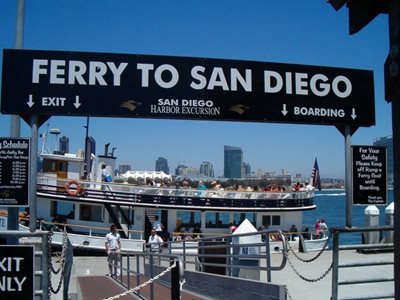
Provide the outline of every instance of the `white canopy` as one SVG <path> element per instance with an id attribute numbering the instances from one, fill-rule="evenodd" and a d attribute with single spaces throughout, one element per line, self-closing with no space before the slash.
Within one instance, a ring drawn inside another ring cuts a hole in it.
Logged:
<path id="1" fill-rule="evenodd" d="M 147 180 L 145 179 L 149 178 L 153 180 L 158 179 L 156 178 L 163 180 L 168 180 L 172 181 L 172 176 L 169 174 L 167 174 L 162 171 L 127 171 L 125 174 L 121 174 L 121 178 L 122 177 L 127 179 L 131 177 L 137 180 L 138 179 L 142 179 Z"/>

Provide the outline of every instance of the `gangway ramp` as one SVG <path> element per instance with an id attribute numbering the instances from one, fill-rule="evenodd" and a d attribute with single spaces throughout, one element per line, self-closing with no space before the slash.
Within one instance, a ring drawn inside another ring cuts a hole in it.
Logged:
<path id="1" fill-rule="evenodd" d="M 80 295 L 77 299 L 86 300 L 105 299 L 125 292 L 127 289 L 123 287 L 115 280 L 111 277 L 105 276 L 82 276 L 77 278 L 80 290 Z M 171 300 L 171 295 L 170 288 L 154 281 L 154 290 L 153 299 L 162 300 Z M 181 293 L 181 300 L 205 300 L 207 299 L 184 290 Z M 141 299 L 151 299 L 150 284 L 140 289 L 140 293 Z M 138 299 L 136 295 L 129 294 L 118 298 L 123 300 Z M 137 276 L 130 276 L 130 285 L 133 289 L 137 283 Z M 140 284 L 145 282 L 144 277 L 139 280 Z M 123 281 L 127 280 L 126 276 L 124 276 Z"/>

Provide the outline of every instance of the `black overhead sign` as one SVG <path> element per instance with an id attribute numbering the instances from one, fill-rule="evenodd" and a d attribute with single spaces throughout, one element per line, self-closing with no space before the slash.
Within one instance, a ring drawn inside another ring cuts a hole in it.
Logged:
<path id="1" fill-rule="evenodd" d="M 29 158 L 30 148 L 30 140 L 27 138 L 0 138 L 0 206 L 28 206 L 29 202 L 29 178 L 30 162 Z"/>
<path id="2" fill-rule="evenodd" d="M 352 146 L 352 157 L 353 165 L 352 163 L 353 175 L 353 204 L 374 205 L 387 205 L 387 182 L 386 178 L 387 174 L 386 172 L 387 168 L 386 149 L 385 147 L 366 146 Z"/>
<path id="3" fill-rule="evenodd" d="M 34 299 L 34 246 L 10 246 L 0 245 L 0 299 Z"/>
<path id="4" fill-rule="evenodd" d="M 375 124 L 373 71 L 276 63 L 182 57 L 50 51 L 18 50 L 4 50 L 3 56 L 1 112 L 7 114 L 32 115 L 59 115 L 181 119 L 247 121 L 364 126 L 370 126 Z"/>

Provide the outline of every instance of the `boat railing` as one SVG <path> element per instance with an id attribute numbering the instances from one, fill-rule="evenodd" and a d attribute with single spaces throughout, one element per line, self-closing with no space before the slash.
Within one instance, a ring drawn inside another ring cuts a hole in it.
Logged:
<path id="1" fill-rule="evenodd" d="M 313 190 L 307 191 L 285 191 L 273 192 L 255 191 L 247 192 L 249 191 L 221 190 L 212 190 L 210 189 L 202 190 L 187 188 L 154 187 L 143 185 L 135 185 L 124 183 L 109 183 L 80 180 L 79 182 L 82 188 L 87 189 L 100 189 L 106 187 L 106 190 L 117 192 L 157 196 L 171 196 L 192 197 L 211 198 L 234 199 L 265 200 L 263 199 L 305 199 L 312 198 L 314 194 Z M 53 188 L 61 188 L 71 180 L 46 176 L 38 176 L 38 184 L 44 187 Z"/>
<path id="2" fill-rule="evenodd" d="M 71 233 L 80 233 L 84 232 L 86 234 L 90 236 L 104 236 L 104 234 L 110 231 L 109 227 L 93 226 L 82 225 L 60 222 L 54 222 L 43 220 L 39 220 L 39 227 L 41 230 L 52 231 L 65 231 Z M 143 239 L 144 232 L 140 230 L 135 230 L 129 229 L 125 230 L 121 229 L 117 229 L 117 231 L 124 231 L 128 233 L 128 237 L 135 233 L 140 235 L 139 240 Z"/>
<path id="3" fill-rule="evenodd" d="M 44 176 L 38 177 L 38 191 L 41 192 L 59 194 L 65 194 L 66 184 L 68 184 L 68 188 L 73 191 L 74 195 L 97 199 L 104 199 L 107 192 L 107 198 L 119 201 L 130 201 L 146 203 L 158 203 L 168 205 L 203 206 L 214 206 L 241 207 L 245 208 L 256 207 L 292 207 L 313 206 L 314 191 L 299 191 L 265 192 L 257 191 L 249 192 L 229 191 L 201 190 L 182 188 L 158 187 L 153 187 L 127 184 L 125 183 L 111 183 L 84 181 L 71 181 L 67 179 Z M 76 189 L 83 193 L 77 195 Z M 229 202 L 219 202 L 221 201 L 231 201 Z M 76 185 L 79 184 L 79 190 Z M 206 198 L 206 201 L 201 201 Z M 249 200 L 249 202 L 242 200 Z"/>

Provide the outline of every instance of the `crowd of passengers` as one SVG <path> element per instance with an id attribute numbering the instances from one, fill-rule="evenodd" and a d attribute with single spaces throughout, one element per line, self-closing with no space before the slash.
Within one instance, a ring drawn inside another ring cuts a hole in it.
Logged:
<path id="1" fill-rule="evenodd" d="M 199 181 L 196 187 L 192 187 L 189 182 L 185 180 L 181 186 L 177 181 L 173 186 L 177 189 L 191 189 L 204 190 L 225 191 L 248 192 L 281 192 L 290 191 L 290 190 L 295 192 L 300 191 L 309 191 L 315 189 L 308 182 L 302 183 L 298 182 L 294 184 L 289 188 L 285 186 L 274 184 L 267 185 L 263 187 L 257 186 L 258 185 L 244 187 L 240 184 L 236 185 L 224 186 L 216 181 L 212 181 L 208 189 L 203 181 Z M 147 179 L 146 185 L 150 186 L 159 187 L 171 187 L 170 183 L 155 183 L 152 179 Z"/>
<path id="2" fill-rule="evenodd" d="M 203 237 L 202 236 L 202 232 L 200 228 L 200 224 L 196 223 L 197 224 L 191 224 L 181 223 L 174 231 L 174 240 L 178 241 L 183 240 L 191 240 L 199 238 Z"/>

